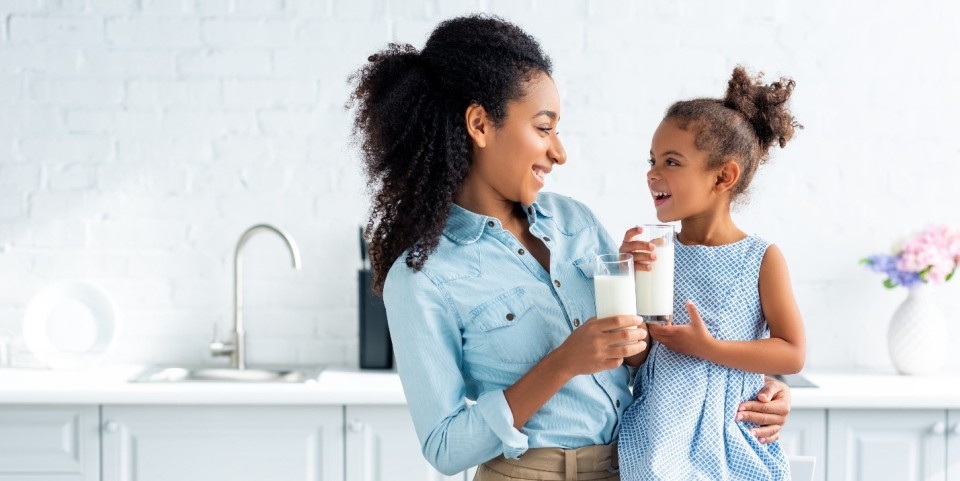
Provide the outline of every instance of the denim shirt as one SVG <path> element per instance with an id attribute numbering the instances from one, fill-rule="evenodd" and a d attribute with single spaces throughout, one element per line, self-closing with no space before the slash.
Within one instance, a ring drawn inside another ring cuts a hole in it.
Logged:
<path id="1" fill-rule="evenodd" d="M 550 249 L 549 273 L 496 218 L 475 214 L 454 204 L 437 248 L 419 272 L 412 272 L 401 256 L 388 272 L 383 293 L 400 377 L 425 458 L 440 471 L 449 474 L 483 463 L 501 454 L 516 459 L 529 448 L 551 447 L 572 448 L 610 443 L 617 438 L 620 417 L 633 399 L 628 389 L 629 372 L 627 367 L 572 378 L 518 430 L 513 427 L 513 416 L 503 393 L 580 325 L 595 314 L 594 285 L 586 261 L 599 253 L 616 253 L 619 247 L 584 204 L 556 194 L 541 193 L 533 205 L 524 207 L 532 233 Z"/>

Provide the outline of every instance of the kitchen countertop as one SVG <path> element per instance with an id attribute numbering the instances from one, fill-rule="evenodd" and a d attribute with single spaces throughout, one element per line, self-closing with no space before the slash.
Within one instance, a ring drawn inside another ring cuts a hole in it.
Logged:
<path id="1" fill-rule="evenodd" d="M 365 404 L 388 405 L 402 405 L 406 403 L 397 372 L 331 368 L 323 370 L 316 382 L 296 383 L 189 382 L 151 383 L 127 382 L 143 370 L 145 366 L 106 366 L 89 370 L 67 371 L 0 368 L 0 404 L 153 404 L 282 405 L 360 405 Z"/>
<path id="2" fill-rule="evenodd" d="M 329 368 L 322 371 L 317 381 L 297 384 L 269 383 L 190 382 L 170 383 L 132 383 L 127 381 L 142 371 L 143 366 L 107 366 L 94 369 L 78 371 L 64 371 L 0 368 L 0 404 L 218 404 L 267 405 L 404 405 L 405 401 L 399 377 L 393 371 L 374 371 L 343 368 Z M 817 384 L 817 388 L 793 388 L 793 409 L 816 408 L 916 408 L 953 409 L 960 408 L 960 375 L 954 373 L 935 376 L 897 376 L 891 372 L 840 370 L 828 372 L 818 371 L 805 372 L 804 377 Z"/>

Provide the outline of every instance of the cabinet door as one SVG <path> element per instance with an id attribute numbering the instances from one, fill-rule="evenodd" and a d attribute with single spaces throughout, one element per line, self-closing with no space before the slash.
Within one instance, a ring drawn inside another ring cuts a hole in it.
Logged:
<path id="1" fill-rule="evenodd" d="M 816 458 L 815 481 L 824 481 L 826 474 L 826 430 L 827 418 L 825 409 L 795 409 L 790 412 L 787 421 L 781 432 L 780 443 L 784 451 L 788 455 L 814 456 Z"/>
<path id="2" fill-rule="evenodd" d="M 406 406 L 347 406 L 346 411 L 347 428 L 346 443 L 346 481 L 461 481 L 465 478 L 463 473 L 447 477 L 435 470 L 423 457 L 410 415 Z"/>
<path id="3" fill-rule="evenodd" d="M 831 452 L 827 470 L 829 480 L 870 481 L 876 480 L 893 481 L 946 481 L 946 438 L 945 434 L 946 412 L 942 410 L 905 410 L 829 410 L 828 443 Z"/>
<path id="4" fill-rule="evenodd" d="M 960 410 L 950 410 L 948 414 L 947 451 L 947 477 L 948 481 L 960 481 Z"/>
<path id="5" fill-rule="evenodd" d="M 242 481 L 280 480 L 339 481 L 343 479 L 343 406 L 323 407 L 285 406 L 103 406 L 103 481 L 200 481 L 219 480 Z"/>
<path id="6" fill-rule="evenodd" d="M 0 405 L 0 481 L 18 480 L 100 481 L 99 410 L 98 406 L 72 406 L 68 405 L 36 406 Z"/>

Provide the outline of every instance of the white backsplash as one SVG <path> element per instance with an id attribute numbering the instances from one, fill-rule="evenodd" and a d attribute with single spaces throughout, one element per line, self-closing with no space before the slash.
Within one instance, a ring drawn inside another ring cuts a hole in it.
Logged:
<path id="1" fill-rule="evenodd" d="M 681 98 L 720 95 L 735 63 L 797 79 L 793 110 L 806 128 L 757 175 L 752 201 L 737 215 L 742 227 L 779 244 L 788 260 L 808 329 L 808 367 L 889 366 L 885 350 L 886 322 L 905 292 L 883 290 L 880 277 L 856 264 L 861 257 L 886 250 L 895 239 L 934 221 L 960 226 L 956 180 L 960 175 L 956 114 L 960 111 L 960 66 L 944 46 L 960 44 L 960 13 L 954 4 L 927 8 L 908 3 L 762 2 L 503 1 L 207 0 L 32 0 L 0 3 L 5 22 L 0 28 L 0 335 L 14 338 L 13 362 L 31 363 L 18 338 L 25 306 L 43 286 L 62 279 L 87 279 L 104 286 L 120 307 L 124 328 L 112 362 L 206 362 L 214 322 L 225 332 L 231 320 L 232 247 L 245 228 L 264 221 L 287 230 L 301 246 L 304 269 L 293 272 L 282 242 L 270 236 L 254 237 L 244 254 L 250 362 L 357 364 L 357 227 L 366 217 L 365 187 L 351 142 L 347 76 L 387 41 L 410 42 L 419 47 L 439 19 L 470 11 L 495 11 L 537 35 L 552 58 L 564 106 L 560 130 L 570 161 L 552 174 L 547 187 L 590 204 L 617 239 L 628 226 L 655 219 L 643 182 L 650 137 L 668 103 Z M 956 344 L 960 339 L 960 281 L 937 289 Z"/>

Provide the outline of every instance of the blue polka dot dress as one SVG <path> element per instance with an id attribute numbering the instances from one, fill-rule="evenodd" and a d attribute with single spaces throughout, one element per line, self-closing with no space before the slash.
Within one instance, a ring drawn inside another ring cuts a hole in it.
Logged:
<path id="1" fill-rule="evenodd" d="M 755 425 L 735 421 L 738 404 L 754 398 L 763 385 L 763 376 L 719 365 L 702 359 L 674 352 L 654 341 L 647 361 L 640 367 L 634 387 L 634 402 L 624 414 L 619 441 L 620 478 L 624 481 L 647 480 L 789 480 L 788 465 L 778 443 L 762 444 L 748 431 Z M 768 337 L 769 331 L 761 310 L 758 283 L 761 261 L 769 244 L 753 235 L 724 246 L 684 245 L 675 241 L 675 275 L 674 324 L 689 324 L 689 315 L 684 305 L 687 299 L 693 300 L 713 337 L 725 340 L 752 340 Z"/>

